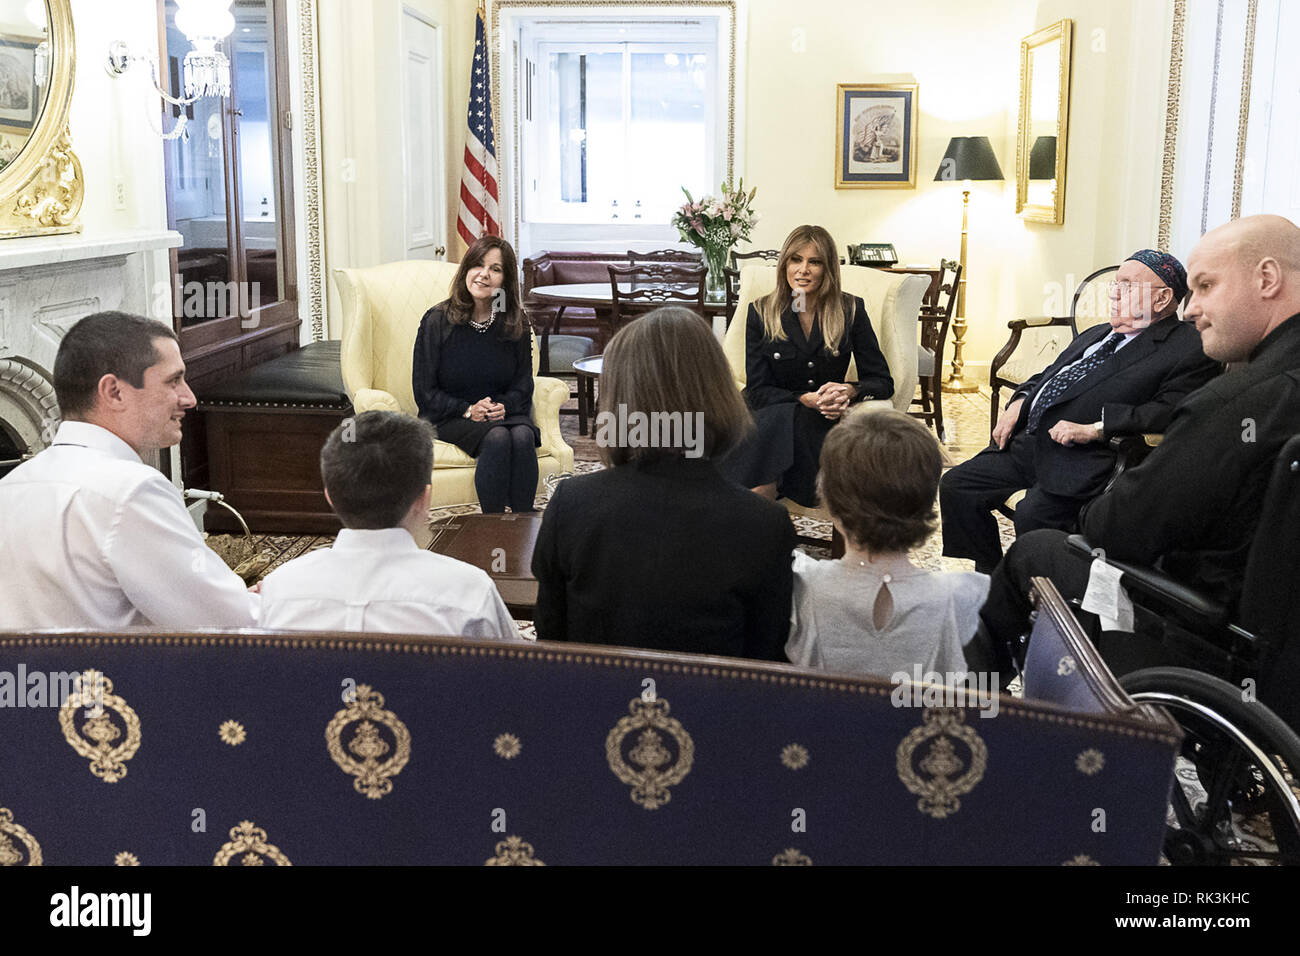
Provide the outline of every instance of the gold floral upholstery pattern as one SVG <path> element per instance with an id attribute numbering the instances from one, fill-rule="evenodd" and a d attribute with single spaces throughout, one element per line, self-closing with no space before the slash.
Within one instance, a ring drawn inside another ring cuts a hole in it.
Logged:
<path id="1" fill-rule="evenodd" d="M 973 728 L 965 723 L 965 712 L 958 708 L 926 708 L 922 709 L 922 725 L 912 730 L 899 745 L 897 752 L 897 770 L 901 781 L 911 792 L 920 796 L 917 805 L 920 812 L 941 820 L 959 811 L 961 805 L 959 797 L 970 792 L 983 778 L 987 764 L 987 747 Z"/>
<path id="2" fill-rule="evenodd" d="M 793 742 L 782 749 L 781 759 L 782 765 L 791 770 L 800 770 L 809 763 L 810 757 L 808 749 L 802 745 Z"/>
<path id="3" fill-rule="evenodd" d="M 812 860 L 806 855 L 794 848 L 787 848 L 782 852 L 773 857 L 771 866 L 813 866 Z"/>
<path id="4" fill-rule="evenodd" d="M 13 812 L 0 806 L 0 866 L 42 866 L 42 850 L 35 838 L 22 826 L 14 822 Z"/>
<path id="5" fill-rule="evenodd" d="M 326 729 L 325 736 L 330 756 L 339 767 L 354 777 L 354 789 L 372 799 L 379 799 L 393 789 L 393 777 L 399 774 L 410 758 L 411 738 L 408 728 L 396 715 L 384 708 L 384 697 L 364 683 L 356 688 L 354 699 L 333 717 Z M 345 746 L 343 739 L 346 728 L 352 723 L 358 724 L 354 734 Z M 392 738 L 392 744 L 385 740 L 381 728 Z"/>
<path id="6" fill-rule="evenodd" d="M 620 781 L 632 787 L 631 800 L 647 810 L 654 810 L 671 800 L 670 788 L 681 782 L 690 771 L 694 757 L 694 742 L 678 720 L 669 716 L 669 702 L 662 698 L 647 700 L 636 698 L 629 705 L 631 714 L 622 718 L 609 733 L 606 742 L 606 756 L 611 769 Z M 634 745 L 624 754 L 624 745 L 629 739 Z"/>
<path id="7" fill-rule="evenodd" d="M 536 858 L 533 846 L 525 842 L 518 836 L 508 836 L 506 840 L 497 843 L 495 847 L 494 856 L 485 861 L 484 866 L 544 866 L 545 862 Z"/>
<path id="8" fill-rule="evenodd" d="M 137 752 L 141 743 L 141 725 L 138 715 L 121 697 L 114 695 L 112 680 L 94 670 L 85 672 L 79 685 L 71 691 L 59 712 L 59 721 L 65 738 L 77 754 L 90 760 L 89 770 L 106 783 L 114 783 L 127 776 L 127 763 Z M 81 724 L 77 723 L 79 710 L 83 711 Z"/>
<path id="9" fill-rule="evenodd" d="M 262 866 L 269 860 L 279 866 L 291 866 L 291 862 L 279 848 L 269 843 L 267 832 L 251 821 L 245 820 L 229 831 L 230 840 L 222 846 L 213 859 L 213 866 L 228 866 L 234 857 L 241 854 L 239 864 L 245 866 Z"/>

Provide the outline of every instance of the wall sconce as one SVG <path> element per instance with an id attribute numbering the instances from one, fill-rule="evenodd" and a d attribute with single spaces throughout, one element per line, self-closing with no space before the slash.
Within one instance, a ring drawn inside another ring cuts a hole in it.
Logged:
<path id="1" fill-rule="evenodd" d="M 115 41 L 110 44 L 106 69 L 113 76 L 122 76 L 134 63 L 141 62 L 149 64 L 155 90 L 166 102 L 179 107 L 189 106 L 204 96 L 229 97 L 231 88 L 231 70 L 229 58 L 216 46 L 234 31 L 235 21 L 230 9 L 232 0 L 176 0 L 178 8 L 175 17 L 175 25 L 193 45 L 193 50 L 185 56 L 183 68 L 184 84 L 184 98 L 173 97 L 159 85 L 157 64 L 151 56 L 131 53 L 124 41 Z M 184 131 L 187 120 L 183 112 L 172 131 L 162 136 L 168 140 L 178 138 Z"/>

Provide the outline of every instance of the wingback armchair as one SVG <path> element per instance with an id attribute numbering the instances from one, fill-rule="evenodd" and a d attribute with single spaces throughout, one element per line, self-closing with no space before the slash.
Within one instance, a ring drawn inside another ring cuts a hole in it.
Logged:
<path id="1" fill-rule="evenodd" d="M 369 268 L 333 270 L 343 308 L 342 372 L 345 386 L 357 413 L 380 409 L 418 415 L 412 384 L 413 346 L 421 319 L 430 306 L 445 299 L 459 265 L 455 263 L 418 260 L 389 263 Z M 534 335 L 532 353 L 534 378 L 533 418 L 540 431 L 539 464 L 539 490 L 547 477 L 573 470 L 574 452 L 562 439 L 558 410 L 569 397 L 568 385 L 554 378 L 537 377 L 538 351 Z M 441 506 L 478 503 L 474 483 L 475 460 L 451 443 L 435 441 L 432 505 Z"/>
<path id="2" fill-rule="evenodd" d="M 923 298 L 931 283 L 925 275 L 887 273 L 864 266 L 841 266 L 841 286 L 844 291 L 862 298 L 882 352 L 888 364 L 896 388 L 890 400 L 872 400 L 861 403 L 865 406 L 907 412 L 918 384 L 918 319 Z M 723 348 L 738 388 L 744 388 L 746 381 L 746 321 L 749 305 L 776 289 L 776 266 L 746 265 L 741 269 L 735 316 L 724 334 Z M 782 504 L 793 514 L 829 521 L 829 516 L 822 508 L 809 509 L 783 498 Z M 857 380 L 856 364 L 851 358 L 847 374 L 848 381 Z"/>

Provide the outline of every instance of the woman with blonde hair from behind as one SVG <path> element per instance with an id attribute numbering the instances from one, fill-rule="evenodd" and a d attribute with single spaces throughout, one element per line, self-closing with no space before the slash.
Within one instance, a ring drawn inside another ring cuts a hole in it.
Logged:
<path id="1" fill-rule="evenodd" d="M 558 485 L 544 513 L 531 565 L 539 586 L 535 622 L 538 639 L 616 645 L 782 661 L 790 611 L 793 528 L 784 509 L 726 480 L 712 461 L 732 447 L 751 425 L 719 344 L 702 318 L 682 307 L 664 307 L 635 320 L 614 335 L 604 354 L 596 438 L 606 470 L 565 480 Z"/>
<path id="2" fill-rule="evenodd" d="M 989 577 L 972 571 L 940 572 L 922 570 L 909 560 L 908 551 L 922 544 L 935 530 L 937 515 L 935 504 L 942 463 L 937 439 L 916 419 L 897 411 L 861 409 L 852 413 L 827 436 L 822 452 L 819 485 L 827 509 L 846 542 L 846 553 L 841 560 L 818 561 L 796 551 L 794 605 L 787 656 L 794 664 L 844 673 L 864 673 L 888 676 L 920 666 L 923 670 L 949 674 L 967 672 L 967 647 L 973 664 L 981 667 L 985 660 L 971 643 L 978 626 L 978 613 L 988 593 Z"/>

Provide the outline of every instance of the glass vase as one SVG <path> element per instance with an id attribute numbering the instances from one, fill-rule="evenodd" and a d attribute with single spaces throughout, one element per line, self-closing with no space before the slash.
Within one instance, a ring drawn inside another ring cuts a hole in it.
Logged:
<path id="1" fill-rule="evenodd" d="M 706 281 L 706 301 L 713 303 L 725 302 L 726 278 L 724 271 L 727 266 L 730 247 L 711 247 L 705 246 L 703 250 L 707 270 Z"/>

